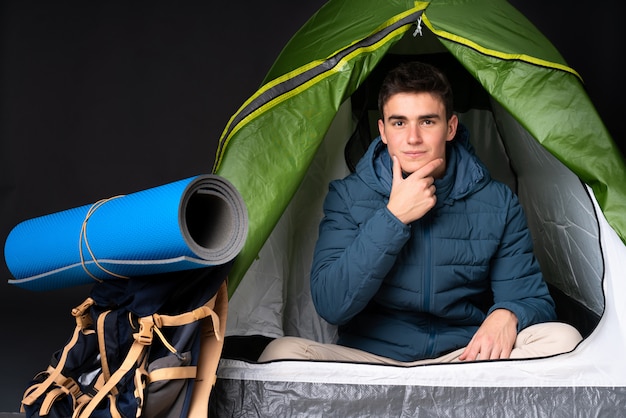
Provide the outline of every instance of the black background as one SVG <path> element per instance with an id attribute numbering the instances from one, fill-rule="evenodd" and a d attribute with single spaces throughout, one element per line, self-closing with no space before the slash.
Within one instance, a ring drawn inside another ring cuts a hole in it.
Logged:
<path id="1" fill-rule="evenodd" d="M 3 244 L 11 228 L 23 220 L 94 202 L 105 197 L 142 190 L 198 174 L 210 172 L 219 136 L 232 114 L 257 88 L 285 43 L 325 1 L 298 1 L 276 0 L 215 3 L 210 1 L 153 2 L 34 1 L 0 0 L 0 239 Z M 621 104 L 624 96 L 623 57 L 625 36 L 620 1 L 604 2 L 596 8 L 581 0 L 511 0 L 556 46 L 570 65 L 582 75 L 589 95 L 616 142 L 624 150 L 625 136 Z M 89 286 L 42 293 L 26 291 L 6 284 L 10 275 L 2 258 L 0 273 L 0 411 L 17 411 L 25 383 L 37 372 L 46 367 L 52 353 L 67 341 L 75 325 L 68 312 L 88 294 Z"/>

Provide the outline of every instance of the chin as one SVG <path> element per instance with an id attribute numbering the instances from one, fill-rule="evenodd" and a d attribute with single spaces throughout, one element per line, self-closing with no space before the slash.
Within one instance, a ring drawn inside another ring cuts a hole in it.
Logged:
<path id="1" fill-rule="evenodd" d="M 404 164 L 406 165 L 402 165 L 402 170 L 405 175 L 409 175 L 413 173 L 423 166 L 423 164 Z"/>

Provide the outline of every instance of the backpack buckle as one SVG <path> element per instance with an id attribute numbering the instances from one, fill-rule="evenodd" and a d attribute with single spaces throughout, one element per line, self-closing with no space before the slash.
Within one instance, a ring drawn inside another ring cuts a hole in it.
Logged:
<path id="1" fill-rule="evenodd" d="M 91 298 L 87 298 L 83 303 L 76 307 L 72 309 L 71 315 L 75 317 L 77 326 L 81 329 L 85 329 L 93 325 L 93 321 L 91 317 L 88 312 L 89 308 L 96 302 Z"/>
<path id="2" fill-rule="evenodd" d="M 81 395 L 81 389 L 77 382 L 73 379 L 71 378 L 67 378 L 62 384 L 61 386 L 65 388 L 69 394 L 73 395 L 74 398 L 77 398 L 80 393 Z"/>
<path id="3" fill-rule="evenodd" d="M 139 319 L 139 331 L 133 335 L 134 339 L 141 344 L 148 346 L 152 344 L 153 336 L 154 323 L 151 317 L 145 317 Z"/>

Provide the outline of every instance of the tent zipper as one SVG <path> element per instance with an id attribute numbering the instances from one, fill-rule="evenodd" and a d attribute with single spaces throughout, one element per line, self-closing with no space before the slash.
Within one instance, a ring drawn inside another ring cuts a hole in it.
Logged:
<path id="1" fill-rule="evenodd" d="M 249 118 L 253 118 L 272 109 L 272 104 L 279 101 L 281 97 L 301 88 L 306 85 L 306 89 L 310 88 L 310 84 L 315 84 L 325 78 L 326 73 L 333 71 L 347 59 L 352 59 L 351 55 L 356 53 L 360 50 L 366 51 L 398 30 L 404 27 L 408 28 L 420 20 L 424 10 L 420 9 L 397 20 L 358 42 L 348 46 L 314 66 L 304 65 L 297 69 L 265 84 L 248 100 L 230 120 L 222 134 L 218 145 L 215 163 L 213 169 L 214 174 L 218 169 L 223 155 L 230 139 L 239 128 L 240 124 L 249 123 Z"/>

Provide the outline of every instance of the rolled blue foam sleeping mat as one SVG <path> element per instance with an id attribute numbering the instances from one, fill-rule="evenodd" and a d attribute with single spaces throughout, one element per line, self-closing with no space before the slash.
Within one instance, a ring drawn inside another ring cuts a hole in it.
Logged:
<path id="1" fill-rule="evenodd" d="M 8 283 L 31 290 L 44 291 L 75 286 L 113 278 L 128 277 L 223 265 L 235 258 L 243 246 L 248 232 L 248 216 L 242 197 L 230 182 L 219 176 L 206 174 L 130 194 L 104 199 L 95 203 L 27 220 L 15 226 L 5 241 L 5 260 L 13 277 Z"/>

